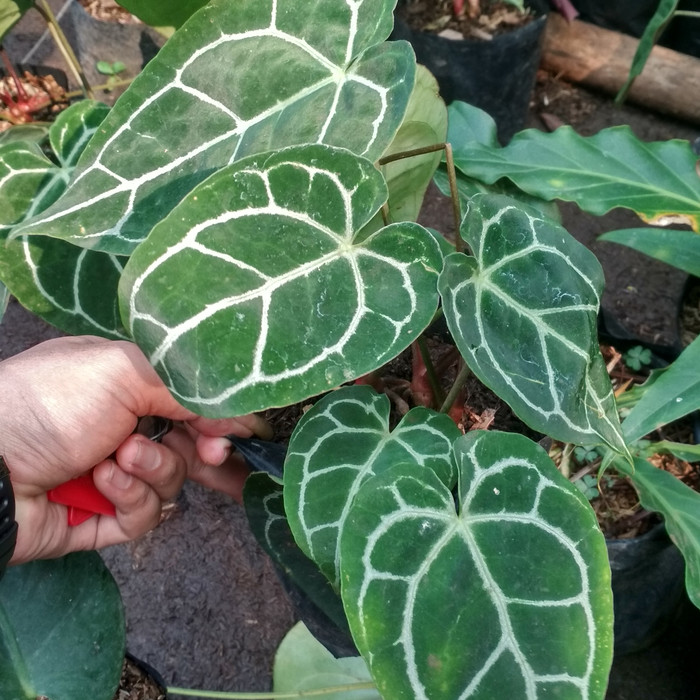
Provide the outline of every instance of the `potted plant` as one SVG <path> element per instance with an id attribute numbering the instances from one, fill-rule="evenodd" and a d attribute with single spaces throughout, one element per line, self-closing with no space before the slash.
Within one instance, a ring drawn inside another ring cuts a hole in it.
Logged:
<path id="1" fill-rule="evenodd" d="M 539 60 L 541 40 L 549 7 L 547 1 L 535 0 L 524 3 L 520 0 L 498 3 L 487 0 L 469 2 L 432 0 L 426 3 L 407 0 L 398 5 L 393 38 L 410 41 L 419 63 L 426 66 L 437 78 L 442 96 L 447 103 L 457 100 L 473 104 L 487 111 L 497 121 L 499 138 L 504 144 L 518 131 L 524 127 Z"/>
<path id="2" fill-rule="evenodd" d="M 564 443 L 594 447 L 634 482 L 648 507 L 662 512 L 688 563 L 687 588 L 696 602 L 698 541 L 691 508 L 699 496 L 637 455 L 637 441 L 658 424 L 698 408 L 696 343 L 648 387 L 622 423 L 598 343 L 596 320 L 603 280 L 599 263 L 532 199 L 523 204 L 513 184 L 500 187 L 509 194 L 472 193 L 465 177 L 458 183 L 469 196 L 457 246 L 408 219 L 429 171 L 441 114 L 434 89 L 417 79 L 413 53 L 404 42 L 383 42 L 391 30 L 393 2 L 378 0 L 327 5 L 212 1 L 189 18 L 107 114 L 97 112 L 91 139 L 80 124 L 72 133 L 82 153 L 77 162 L 43 159 L 26 146 L 0 151 L 4 178 L 0 199 L 10 203 L 0 277 L 26 306 L 69 332 L 131 338 L 141 346 L 179 402 L 206 416 L 230 416 L 303 401 L 326 393 L 300 421 L 290 441 L 283 482 L 258 474 L 246 486 L 246 510 L 261 524 L 272 555 L 322 608 L 347 625 L 382 697 L 537 697 L 549 694 L 603 699 L 612 655 L 612 595 L 605 543 L 587 499 L 557 468 L 544 449 L 521 434 L 486 430 L 462 432 L 443 411 L 418 406 L 392 425 L 388 399 L 368 386 L 350 384 L 404 351 L 442 312 L 465 366 L 534 430 Z M 459 167 L 473 178 L 480 158 L 503 167 L 494 180 L 528 171 L 518 166 L 521 138 L 506 152 L 497 145 L 493 122 L 466 119 L 459 104 L 452 111 L 450 139 L 459 150 Z M 688 216 L 692 198 L 676 177 L 660 209 Z M 541 180 L 559 195 L 568 172 L 561 164 Z M 611 141 L 631 152 L 645 147 L 622 134 Z M 421 160 L 395 160 L 396 140 Z M 683 183 L 698 188 L 696 172 L 684 169 Z M 34 178 L 17 165 L 32 158 Z M 235 64 L 235 80 L 216 80 Z M 390 186 L 374 163 L 384 161 Z"/>

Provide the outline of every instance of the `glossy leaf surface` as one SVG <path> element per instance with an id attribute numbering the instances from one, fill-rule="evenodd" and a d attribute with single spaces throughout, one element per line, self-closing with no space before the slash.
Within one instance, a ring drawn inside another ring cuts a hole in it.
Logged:
<path id="1" fill-rule="evenodd" d="M 344 150 L 318 145 L 306 145 L 245 159 L 224 169 L 194 190 L 151 234 L 130 259 L 122 277 L 123 314 L 134 337 L 180 402 L 198 412 L 212 416 L 238 415 L 298 402 L 376 369 L 401 351 L 428 325 L 437 307 L 436 279 L 443 260 L 438 245 L 426 230 L 414 223 L 395 224 L 366 237 L 357 235 L 387 198 L 383 178 L 371 163 Z"/>
<path id="2" fill-rule="evenodd" d="M 576 488 L 562 477 L 544 451 L 521 435 L 473 430 L 454 444 L 459 476 L 457 506 L 452 492 L 433 473 L 414 465 L 397 465 L 367 480 L 359 490 L 341 540 L 342 595 L 353 634 L 383 697 L 428 700 L 527 698 L 603 699 L 612 655 L 612 600 L 606 549 L 593 512 Z"/>
<path id="3" fill-rule="evenodd" d="M 207 4 L 208 0 L 179 0 L 175 3 L 170 0 L 119 0 L 119 4 L 147 24 L 157 27 L 179 27 L 196 11 Z"/>
<path id="4" fill-rule="evenodd" d="M 96 334 L 112 338 L 125 338 L 119 315 L 116 292 L 123 262 L 114 256 L 88 250 L 65 241 L 43 236 L 23 236 L 7 240 L 13 227 L 45 209 L 56 200 L 65 189 L 73 168 L 88 141 L 108 113 L 106 105 L 85 100 L 75 104 L 63 112 L 49 129 L 49 140 L 58 164 L 50 161 L 35 143 L 13 142 L 0 148 L 0 276 L 11 292 L 26 308 L 66 332 L 76 334 Z"/>
<path id="5" fill-rule="evenodd" d="M 179 29 L 119 100 L 81 160 L 70 187 L 55 205 L 20 231 L 75 240 L 80 245 L 126 256 L 193 187 L 217 170 L 248 155 L 304 143 L 322 143 L 340 146 L 373 160 L 379 157 L 391 142 L 403 118 L 414 80 L 415 60 L 407 43 L 383 42 L 392 28 L 393 0 L 347 0 L 323 4 L 312 0 L 213 0 Z"/>
<path id="6" fill-rule="evenodd" d="M 584 210 L 600 216 L 616 207 L 625 207 L 634 211 L 650 224 L 687 223 L 696 231 L 700 229 L 700 178 L 696 170 L 696 157 L 687 141 L 675 140 L 649 143 L 641 142 L 627 126 L 607 128 L 590 137 L 581 137 L 571 127 L 563 126 L 551 133 L 530 129 L 518 133 L 505 148 L 490 142 L 484 126 L 484 112 L 461 102 L 457 107 L 451 105 L 449 111 L 450 121 L 455 110 L 459 110 L 461 141 L 453 142 L 456 165 L 464 174 L 490 184 L 502 178 L 507 178 L 527 193 L 549 200 L 556 199 L 575 202 Z M 473 139 L 463 139 L 470 130 L 475 134 Z M 451 128 L 447 139 L 453 139 Z"/>
<path id="7" fill-rule="evenodd" d="M 641 397 L 624 420 L 622 427 L 626 439 L 630 443 L 643 437 L 657 428 L 678 419 L 700 408 L 700 337 L 691 343 L 671 365 L 662 372 L 655 375 L 653 383 L 645 390 L 641 392 Z"/>
<path id="8" fill-rule="evenodd" d="M 454 467 L 451 460 L 451 444 L 460 434 L 455 424 L 445 415 L 423 408 L 416 408 L 410 411 L 392 432 L 389 427 L 390 400 L 366 386 L 355 386 L 341 389 L 319 401 L 299 422 L 291 439 L 285 467 L 284 499 L 290 525 L 296 541 L 305 553 L 316 562 L 336 588 L 340 587 L 339 540 L 353 507 L 353 500 L 361 486 L 368 478 L 398 463 L 411 462 L 446 484 L 454 483 Z"/>
<path id="9" fill-rule="evenodd" d="M 111 700 L 117 688 L 125 651 L 125 626 L 118 586 L 96 552 L 79 552 L 54 560 L 37 561 L 9 568 L 0 583 L 0 677 L 2 681 L 2 697 L 17 700 L 36 700 L 39 696 L 57 700 Z"/>
<path id="10" fill-rule="evenodd" d="M 680 550 L 684 557 L 686 565 L 686 589 L 691 600 L 696 606 L 700 608 L 700 493 L 692 489 L 670 473 L 655 467 L 645 460 L 636 458 L 634 462 L 634 474 L 630 476 L 639 493 L 642 505 L 646 508 L 661 513 L 664 517 L 665 526 L 672 540 Z"/>
<path id="11" fill-rule="evenodd" d="M 509 404 L 516 414 L 532 428 L 563 441 L 578 444 L 606 443 L 618 451 L 625 453 L 612 390 L 598 344 L 596 320 L 603 283 L 602 271 L 596 257 L 556 223 L 541 217 L 540 213 L 508 198 L 491 195 L 477 195 L 472 198 L 460 232 L 474 255 L 454 254 L 447 257 L 439 285 L 448 326 L 465 360 L 476 376 Z"/>

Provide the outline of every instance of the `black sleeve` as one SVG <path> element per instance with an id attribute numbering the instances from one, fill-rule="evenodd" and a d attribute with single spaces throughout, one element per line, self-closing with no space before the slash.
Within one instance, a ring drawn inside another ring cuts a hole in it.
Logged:
<path id="1" fill-rule="evenodd" d="M 0 576 L 1 578 L 9 561 L 14 551 L 17 534 L 17 524 L 15 521 L 15 506 L 14 497 L 10 481 L 9 472 L 2 457 L 0 457 Z"/>

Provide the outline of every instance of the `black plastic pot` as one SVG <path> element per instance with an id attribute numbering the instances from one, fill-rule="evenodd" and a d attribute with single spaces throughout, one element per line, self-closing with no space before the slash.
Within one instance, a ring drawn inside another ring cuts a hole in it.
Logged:
<path id="1" fill-rule="evenodd" d="M 156 685 L 159 687 L 160 693 L 158 696 L 158 700 L 168 700 L 169 696 L 167 692 L 167 685 L 159 672 L 146 662 L 138 658 L 127 652 L 125 655 L 125 661 L 133 665 L 145 677 L 151 680 Z"/>
<path id="2" fill-rule="evenodd" d="M 448 103 L 458 100 L 470 103 L 488 112 L 497 123 L 499 139 L 504 145 L 518 131 L 524 127 L 527 117 L 531 93 L 534 86 L 541 53 L 541 41 L 545 25 L 548 3 L 537 0 L 527 3 L 539 16 L 532 22 L 511 32 L 497 36 L 490 41 L 448 39 L 431 33 L 413 30 L 397 16 L 391 39 L 408 41 L 413 47 L 418 63 L 426 66 L 437 79 L 443 99 Z"/>
<path id="3" fill-rule="evenodd" d="M 668 627 L 680 605 L 684 589 L 684 561 L 680 552 L 668 537 L 664 525 L 660 524 L 644 535 L 631 539 L 606 540 L 611 567 L 614 610 L 614 651 L 617 656 L 640 651 L 650 646 Z"/>

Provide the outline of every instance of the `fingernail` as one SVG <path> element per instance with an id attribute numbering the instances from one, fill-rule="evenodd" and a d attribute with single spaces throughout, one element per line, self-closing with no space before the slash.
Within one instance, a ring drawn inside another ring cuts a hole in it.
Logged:
<path id="1" fill-rule="evenodd" d="M 130 461 L 133 466 L 145 471 L 152 471 L 159 467 L 161 463 L 161 454 L 158 448 L 147 438 L 141 439 L 133 439 L 136 447 L 136 452 Z"/>
<path id="2" fill-rule="evenodd" d="M 133 477 L 129 474 L 119 469 L 116 465 L 112 465 L 109 475 L 109 481 L 116 487 L 123 490 L 128 488 L 133 483 Z"/>

